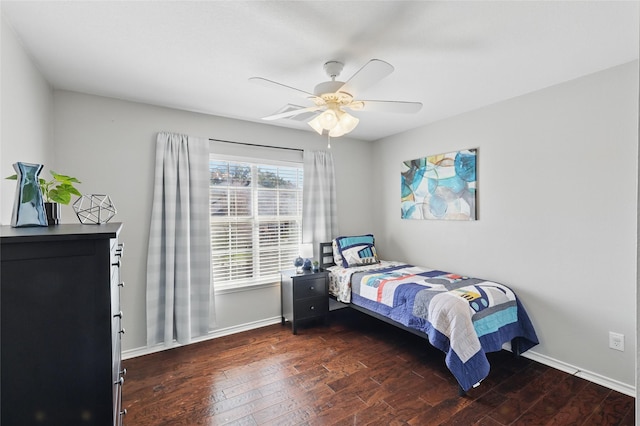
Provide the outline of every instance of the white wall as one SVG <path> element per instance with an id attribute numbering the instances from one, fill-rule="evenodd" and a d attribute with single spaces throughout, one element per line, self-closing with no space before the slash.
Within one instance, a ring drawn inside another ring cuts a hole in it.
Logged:
<path id="1" fill-rule="evenodd" d="M 52 148 L 53 130 L 52 123 L 53 107 L 53 91 L 25 52 L 12 28 L 2 16 L 0 20 L 1 36 L 0 62 L 2 66 L 0 76 L 0 92 L 2 93 L 0 106 L 1 116 L 0 145 L 0 224 L 10 225 L 12 208 L 15 195 L 16 182 L 3 179 L 15 173 L 12 164 L 19 162 L 39 163 L 45 165 L 40 177 L 48 178 L 54 160 Z"/>
<path id="2" fill-rule="evenodd" d="M 57 164 L 60 171 L 77 177 L 83 182 L 79 187 L 82 193 L 105 193 L 110 195 L 118 211 L 114 221 L 124 222 L 122 238 L 125 243 L 125 258 L 123 264 L 123 278 L 126 284 L 123 294 L 124 325 L 126 329 L 123 344 L 125 351 L 146 346 L 145 284 L 147 247 L 152 195 L 156 136 L 159 131 L 169 131 L 226 140 L 316 150 L 326 149 L 326 139 L 311 132 L 306 132 L 170 109 L 66 91 L 54 91 L 54 98 L 56 150 L 59 154 Z M 280 298 L 278 285 L 256 290 L 218 295 L 216 302 L 218 329 L 241 327 L 248 324 L 280 320 Z M 368 143 L 342 137 L 331 144 L 338 181 L 347 182 L 352 173 L 358 177 L 365 174 L 372 159 Z M 340 230 L 350 233 L 369 232 L 373 227 L 373 219 L 363 217 L 372 202 L 366 193 L 351 191 L 346 188 L 338 192 Z M 74 222 L 76 218 L 72 210 L 68 207 L 63 213 L 63 222 Z"/>
<path id="3" fill-rule="evenodd" d="M 375 142 L 373 168 L 378 171 L 376 185 L 379 210 L 376 219 L 376 242 L 383 258 L 393 258 L 505 283 L 515 289 L 531 316 L 541 343 L 532 350 L 547 360 L 583 370 L 591 378 L 601 375 L 632 389 L 635 383 L 636 265 L 638 138 L 638 61 L 539 91 Z M 478 148 L 478 222 L 400 220 L 400 169 L 401 161 L 468 148 Z M 609 330 L 625 334 L 626 352 L 608 349 Z"/>

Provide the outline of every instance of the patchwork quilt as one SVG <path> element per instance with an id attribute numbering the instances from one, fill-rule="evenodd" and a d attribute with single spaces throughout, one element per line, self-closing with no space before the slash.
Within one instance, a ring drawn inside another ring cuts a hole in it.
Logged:
<path id="1" fill-rule="evenodd" d="M 432 345 L 446 353 L 445 361 L 447 366 L 465 392 L 487 376 L 490 368 L 486 353 L 501 350 L 503 344 L 517 338 L 518 350 L 521 353 L 538 344 L 537 336 L 528 315 L 514 292 L 506 286 L 493 282 L 396 262 L 384 262 L 380 265 L 350 268 L 330 267 L 330 292 L 340 301 L 358 305 L 389 318 L 405 326 L 424 332 Z"/>

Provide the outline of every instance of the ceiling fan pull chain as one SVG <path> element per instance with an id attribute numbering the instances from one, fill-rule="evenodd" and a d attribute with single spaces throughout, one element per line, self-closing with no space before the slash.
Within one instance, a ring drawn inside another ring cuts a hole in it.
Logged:
<path id="1" fill-rule="evenodd" d="M 331 149 L 331 138 L 329 134 L 327 132 L 328 144 L 328 149 Z"/>

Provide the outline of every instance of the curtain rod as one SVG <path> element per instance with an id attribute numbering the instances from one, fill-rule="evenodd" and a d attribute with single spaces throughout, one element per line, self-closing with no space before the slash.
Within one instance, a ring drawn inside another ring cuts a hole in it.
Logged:
<path id="1" fill-rule="evenodd" d="M 299 149 L 286 147 L 281 147 L 259 144 L 257 144 L 242 142 L 231 141 L 211 138 L 209 138 L 209 141 L 214 141 L 219 142 L 236 144 L 243 145 L 259 147 L 271 148 L 276 149 L 289 150 L 303 152 L 305 151 L 303 149 Z"/>

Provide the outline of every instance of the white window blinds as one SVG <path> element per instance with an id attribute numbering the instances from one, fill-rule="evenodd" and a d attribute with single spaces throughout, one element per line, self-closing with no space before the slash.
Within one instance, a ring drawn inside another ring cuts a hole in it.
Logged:
<path id="1" fill-rule="evenodd" d="M 212 271 L 215 288 L 221 289 L 277 282 L 280 270 L 292 267 L 301 239 L 303 168 L 301 163 L 290 163 L 271 160 L 261 160 L 210 154 L 210 199 Z"/>

